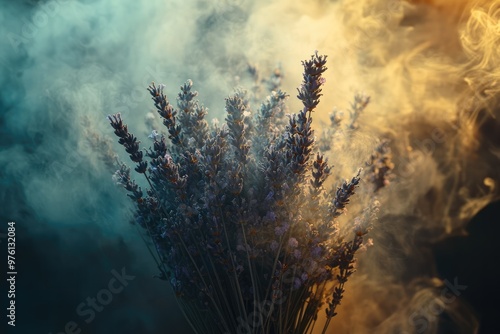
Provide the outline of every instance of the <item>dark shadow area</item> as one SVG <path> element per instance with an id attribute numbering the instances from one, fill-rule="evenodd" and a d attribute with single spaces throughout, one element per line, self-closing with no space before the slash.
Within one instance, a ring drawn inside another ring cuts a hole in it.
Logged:
<path id="1" fill-rule="evenodd" d="M 127 244 L 120 235 L 109 236 L 95 224 L 67 226 L 54 229 L 54 225 L 36 218 L 36 213 L 24 204 L 23 196 L 13 182 L 7 192 L 10 197 L 1 199 L 4 205 L 0 218 L 3 225 L 12 220 L 16 222 L 16 267 L 17 273 L 15 286 L 16 318 L 16 327 L 10 327 L 3 320 L 1 333 L 29 334 L 38 333 L 86 333 L 105 334 L 114 333 L 127 334 L 148 333 L 155 334 L 165 333 L 165 328 L 170 333 L 188 333 L 189 328 L 177 306 L 168 283 L 152 277 L 156 273 L 155 265 L 145 247 L 137 247 Z M 2 234 L 0 246 L 2 254 L 6 254 L 7 248 L 6 234 Z M 4 311 L 7 307 L 7 294 L 2 293 L 1 307 Z M 110 293 L 110 282 L 117 274 L 124 280 L 115 279 L 111 289 L 116 291 Z M 5 282 L 6 270 L 1 270 L 1 281 Z M 2 257 L 2 269 L 7 267 L 6 258 Z M 95 309 L 91 300 L 95 300 Z M 2 226 L 2 233 L 7 229 Z M 138 235 L 137 242 L 141 242 Z"/>
<path id="2" fill-rule="evenodd" d="M 461 297 L 471 305 L 477 311 L 480 322 L 480 334 L 500 333 L 500 323 L 499 319 L 500 309 L 500 268 L 499 264 L 500 260 L 499 236 L 500 232 L 500 201 L 490 204 L 478 213 L 469 223 L 466 228 L 469 235 L 448 238 L 434 246 L 434 252 L 439 276 L 452 282 L 456 277 L 459 284 L 467 286 Z"/>

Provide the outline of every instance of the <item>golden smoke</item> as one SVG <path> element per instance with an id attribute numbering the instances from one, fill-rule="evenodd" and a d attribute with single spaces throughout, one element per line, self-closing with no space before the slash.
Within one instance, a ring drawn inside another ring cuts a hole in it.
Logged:
<path id="1" fill-rule="evenodd" d="M 336 63 L 348 64 L 348 70 L 340 71 L 329 82 L 335 89 L 347 79 L 354 89 L 366 90 L 374 102 L 365 115 L 365 126 L 378 135 L 392 139 L 397 179 L 383 195 L 382 217 L 373 232 L 375 247 L 362 257 L 356 278 L 349 285 L 346 298 L 334 326 L 337 333 L 436 333 L 440 319 L 445 315 L 450 318 L 455 330 L 472 334 L 479 324 L 472 310 L 456 298 L 445 299 L 449 282 L 438 280 L 428 244 L 454 233 L 463 233 L 464 224 L 485 205 L 498 197 L 499 163 L 498 159 L 500 102 L 500 1 L 387 1 L 367 0 L 334 2 L 331 19 L 342 22 L 340 38 L 334 30 L 325 35 L 332 55 L 331 67 L 336 67 Z M 344 89 L 340 94 L 344 97 L 348 94 Z"/>
<path id="2" fill-rule="evenodd" d="M 466 222 L 490 201 L 498 198 L 499 165 L 500 67 L 500 1 L 429 0 L 401 1 L 370 0 L 350 1 L 282 1 L 269 4 L 265 1 L 254 4 L 246 33 L 249 47 L 244 54 L 258 63 L 270 64 L 278 58 L 286 70 L 294 69 L 299 61 L 315 49 L 331 56 L 322 105 L 324 116 L 318 116 L 325 126 L 329 122 L 326 116 L 334 106 L 345 108 L 355 92 L 364 91 L 373 98 L 360 123 L 365 135 L 358 138 L 357 145 L 371 148 L 374 136 L 392 140 L 396 179 L 386 191 L 381 193 L 381 219 L 373 231 L 375 246 L 361 257 L 357 276 L 348 284 L 346 297 L 332 326 L 336 333 L 430 333 L 437 331 L 439 319 L 446 315 L 464 333 L 473 333 L 479 324 L 472 310 L 458 299 L 447 298 L 447 283 L 438 278 L 429 245 L 452 234 L 461 234 Z M 353 170 L 346 167 L 360 162 L 359 150 L 330 158 L 335 167 L 334 172 L 348 178 Z M 300 72 L 287 72 L 288 91 L 293 92 L 293 83 L 300 82 Z"/>

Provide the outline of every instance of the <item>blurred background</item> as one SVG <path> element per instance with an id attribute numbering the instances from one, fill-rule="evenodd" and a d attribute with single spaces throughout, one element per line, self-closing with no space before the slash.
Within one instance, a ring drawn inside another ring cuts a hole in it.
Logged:
<path id="1" fill-rule="evenodd" d="M 373 148 L 373 138 L 390 139 L 395 169 L 391 185 L 377 194 L 382 204 L 379 221 L 373 231 L 374 246 L 360 256 L 359 271 L 347 287 L 347 295 L 331 327 L 337 333 L 497 333 L 500 291 L 498 262 L 500 154 L 500 1 L 432 0 L 407 1 L 359 0 L 277 0 L 151 1 L 113 0 L 0 0 L 0 238 L 2 253 L 6 254 L 7 221 L 16 221 L 16 328 L 8 326 L 3 315 L 2 326 L 9 333 L 83 333 L 190 333 L 167 283 L 154 277 L 159 271 L 131 222 L 133 208 L 122 190 L 112 180 L 115 151 L 124 162 L 128 159 L 118 146 L 105 116 L 119 112 L 145 146 L 149 146 L 148 135 L 159 123 L 146 88 L 152 81 L 165 84 L 168 97 L 174 102 L 181 84 L 191 78 L 202 102 L 209 108 L 209 117 L 224 120 L 224 100 L 237 86 L 250 89 L 279 68 L 283 89 L 290 93 L 290 113 L 300 108 L 294 96 L 301 79 L 301 62 L 316 50 L 329 56 L 324 94 L 314 126 L 318 138 L 330 125 L 329 113 L 336 107 L 346 111 L 355 93 L 364 91 L 373 101 L 359 120 L 359 135 L 352 139 L 357 148 L 330 157 L 337 178 L 349 178 Z M 90 317 L 88 298 L 103 297 L 111 279 L 124 270 L 131 277 L 126 286 Z M 2 310 L 7 307 L 5 284 L 6 262 L 2 259 Z M 259 77 L 250 75 L 249 68 L 258 69 Z"/>

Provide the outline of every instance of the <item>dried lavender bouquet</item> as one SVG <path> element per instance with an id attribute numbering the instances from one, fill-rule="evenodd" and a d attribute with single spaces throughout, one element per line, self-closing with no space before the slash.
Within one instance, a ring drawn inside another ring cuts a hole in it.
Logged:
<path id="1" fill-rule="evenodd" d="M 131 178 L 129 168 L 123 164 L 114 176 L 126 189 L 137 208 L 135 220 L 151 240 L 161 273 L 159 277 L 170 282 L 185 316 L 196 333 L 312 333 L 320 310 L 326 307 L 324 334 L 343 296 L 345 283 L 354 271 L 355 253 L 363 244 L 363 238 L 368 231 L 370 212 L 366 213 L 365 221 L 358 220 L 350 237 L 341 234 L 336 220 L 344 211 L 360 181 L 359 173 L 332 192 L 324 190 L 324 183 L 331 171 L 327 161 L 321 153 L 312 153 L 315 142 L 311 126 L 313 113 L 320 100 L 327 57 L 316 54 L 303 63 L 303 82 L 296 97 L 304 104 L 302 110 L 286 119 L 284 115 L 286 94 L 279 90 L 272 93 L 254 116 L 249 115 L 249 102 L 245 93 L 239 90 L 226 99 L 226 124 L 209 126 L 205 119 L 207 111 L 197 100 L 190 81 L 183 85 L 177 99 L 177 108 L 170 104 L 163 92 L 163 86 L 151 85 L 148 89 L 168 133 L 168 142 L 164 135 L 155 135 L 153 148 L 141 152 L 137 139 L 122 121 L 120 114 L 108 116 L 114 131 L 136 165 L 135 171 L 145 177 L 149 186 L 145 193 Z"/>

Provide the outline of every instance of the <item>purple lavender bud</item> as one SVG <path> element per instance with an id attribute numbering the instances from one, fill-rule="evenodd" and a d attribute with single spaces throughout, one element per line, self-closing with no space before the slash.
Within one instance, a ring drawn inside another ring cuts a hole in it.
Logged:
<path id="1" fill-rule="evenodd" d="M 288 241 L 288 245 L 290 248 L 294 248 L 298 247 L 298 243 L 297 239 L 292 237 Z"/>

